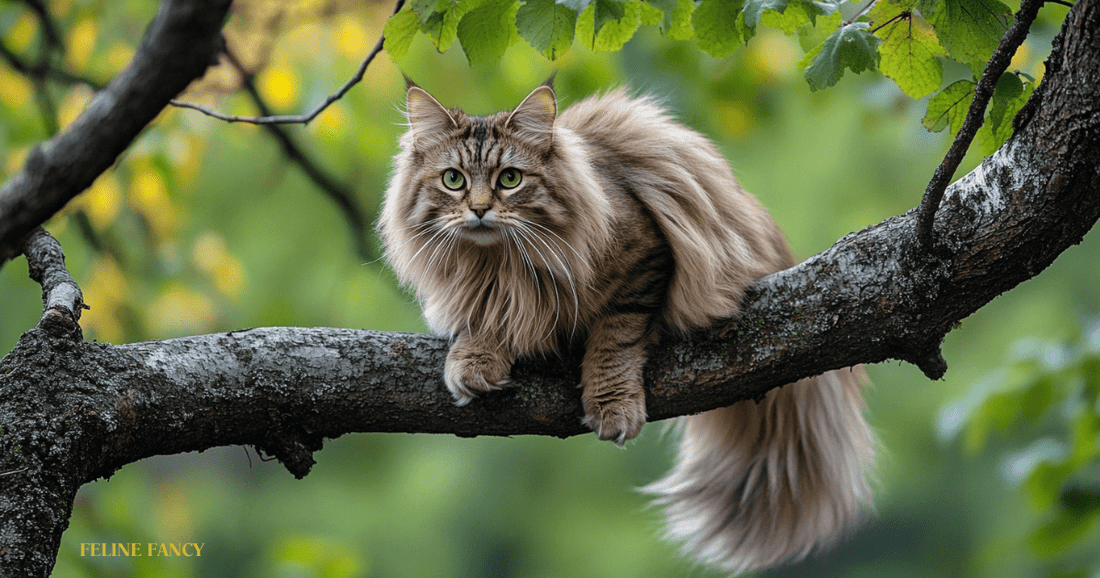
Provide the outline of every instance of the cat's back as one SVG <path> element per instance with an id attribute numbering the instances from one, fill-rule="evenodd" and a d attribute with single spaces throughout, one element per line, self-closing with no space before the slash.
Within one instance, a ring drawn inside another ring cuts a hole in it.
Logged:
<path id="1" fill-rule="evenodd" d="M 673 251 L 676 269 L 669 287 L 666 317 L 671 325 L 682 329 L 708 324 L 713 318 L 734 314 L 744 289 L 757 277 L 789 266 L 793 261 L 781 232 L 759 202 L 740 187 L 724 157 L 709 139 L 676 121 L 652 96 L 631 97 L 621 88 L 601 96 L 592 96 L 569 107 L 560 115 L 556 126 L 576 134 L 583 143 L 589 163 L 606 187 L 621 188 L 645 208 L 657 224 Z"/>
<path id="2" fill-rule="evenodd" d="M 559 117 L 559 126 L 569 129 L 591 144 L 614 149 L 618 154 L 636 155 L 642 158 L 676 149 L 699 147 L 716 156 L 717 152 L 709 140 L 696 132 L 678 123 L 653 96 L 632 97 L 622 88 L 606 94 L 591 96 L 568 107 Z"/>

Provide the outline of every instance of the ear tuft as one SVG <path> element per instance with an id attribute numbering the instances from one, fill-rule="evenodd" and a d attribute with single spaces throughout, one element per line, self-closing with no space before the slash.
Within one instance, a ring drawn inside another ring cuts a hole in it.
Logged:
<path id="1" fill-rule="evenodd" d="M 524 134 L 533 137 L 552 135 L 553 127 L 557 112 L 556 96 L 551 86 L 544 84 L 534 90 L 516 107 L 507 120 L 506 125 Z"/>
<path id="2" fill-rule="evenodd" d="M 406 113 L 411 128 L 417 130 L 440 130 L 458 126 L 450 112 L 428 93 L 417 86 L 412 85 L 407 89 L 406 102 Z"/>

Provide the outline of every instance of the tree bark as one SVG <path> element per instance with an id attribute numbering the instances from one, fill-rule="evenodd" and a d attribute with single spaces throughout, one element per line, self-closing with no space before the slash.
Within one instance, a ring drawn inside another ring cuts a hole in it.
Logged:
<path id="1" fill-rule="evenodd" d="M 41 327 L 28 331 L 0 366 L 0 576 L 46 576 L 51 571 L 78 487 L 141 458 L 232 444 L 249 444 L 278 457 L 296 477 L 306 475 L 323 440 L 352 432 L 385 431 L 452 433 L 462 436 L 536 434 L 563 437 L 582 433 L 577 354 L 546 360 L 520 360 L 512 370 L 516 388 L 480 397 L 467 407 L 454 407 L 440 377 L 448 343 L 434 336 L 320 328 L 265 328 L 117 346 L 79 342 L 72 334 Z M 1001 293 L 1038 274 L 1068 247 L 1079 242 L 1100 214 L 1100 0 L 1078 0 L 1055 41 L 1044 79 L 1016 120 L 1017 134 L 1001 149 L 948 189 L 934 222 L 932 252 L 919 249 L 916 209 L 840 239 L 832 248 L 792 268 L 760 279 L 746 297 L 741 316 L 679 338 L 668 338 L 654 348 L 645 375 L 649 416 L 654 421 L 762 397 L 770 389 L 799 378 L 850 365 L 898 358 L 916 364 L 932 379 L 947 369 L 938 349 L 945 334 L 959 321 Z"/>

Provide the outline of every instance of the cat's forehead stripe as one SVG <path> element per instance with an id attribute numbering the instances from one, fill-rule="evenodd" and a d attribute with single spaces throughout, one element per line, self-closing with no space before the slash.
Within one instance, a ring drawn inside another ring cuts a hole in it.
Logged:
<path id="1" fill-rule="evenodd" d="M 503 151 L 497 146 L 500 141 L 499 130 L 492 117 L 467 117 L 467 125 L 461 135 L 462 145 L 457 151 L 462 162 L 467 166 L 491 166 L 499 161 Z"/>

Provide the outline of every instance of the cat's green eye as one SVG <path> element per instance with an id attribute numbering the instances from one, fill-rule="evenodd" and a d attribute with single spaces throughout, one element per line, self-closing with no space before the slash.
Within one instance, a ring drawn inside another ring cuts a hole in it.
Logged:
<path id="1" fill-rule="evenodd" d="M 502 188 L 510 189 L 519 185 L 522 179 L 522 173 L 518 170 L 514 168 L 507 168 L 502 171 L 498 177 L 498 182 Z"/>
<path id="2" fill-rule="evenodd" d="M 442 180 L 444 185 L 449 189 L 454 190 L 458 190 L 463 188 L 465 184 L 465 177 L 461 172 L 455 169 L 448 169 L 443 173 Z"/>

